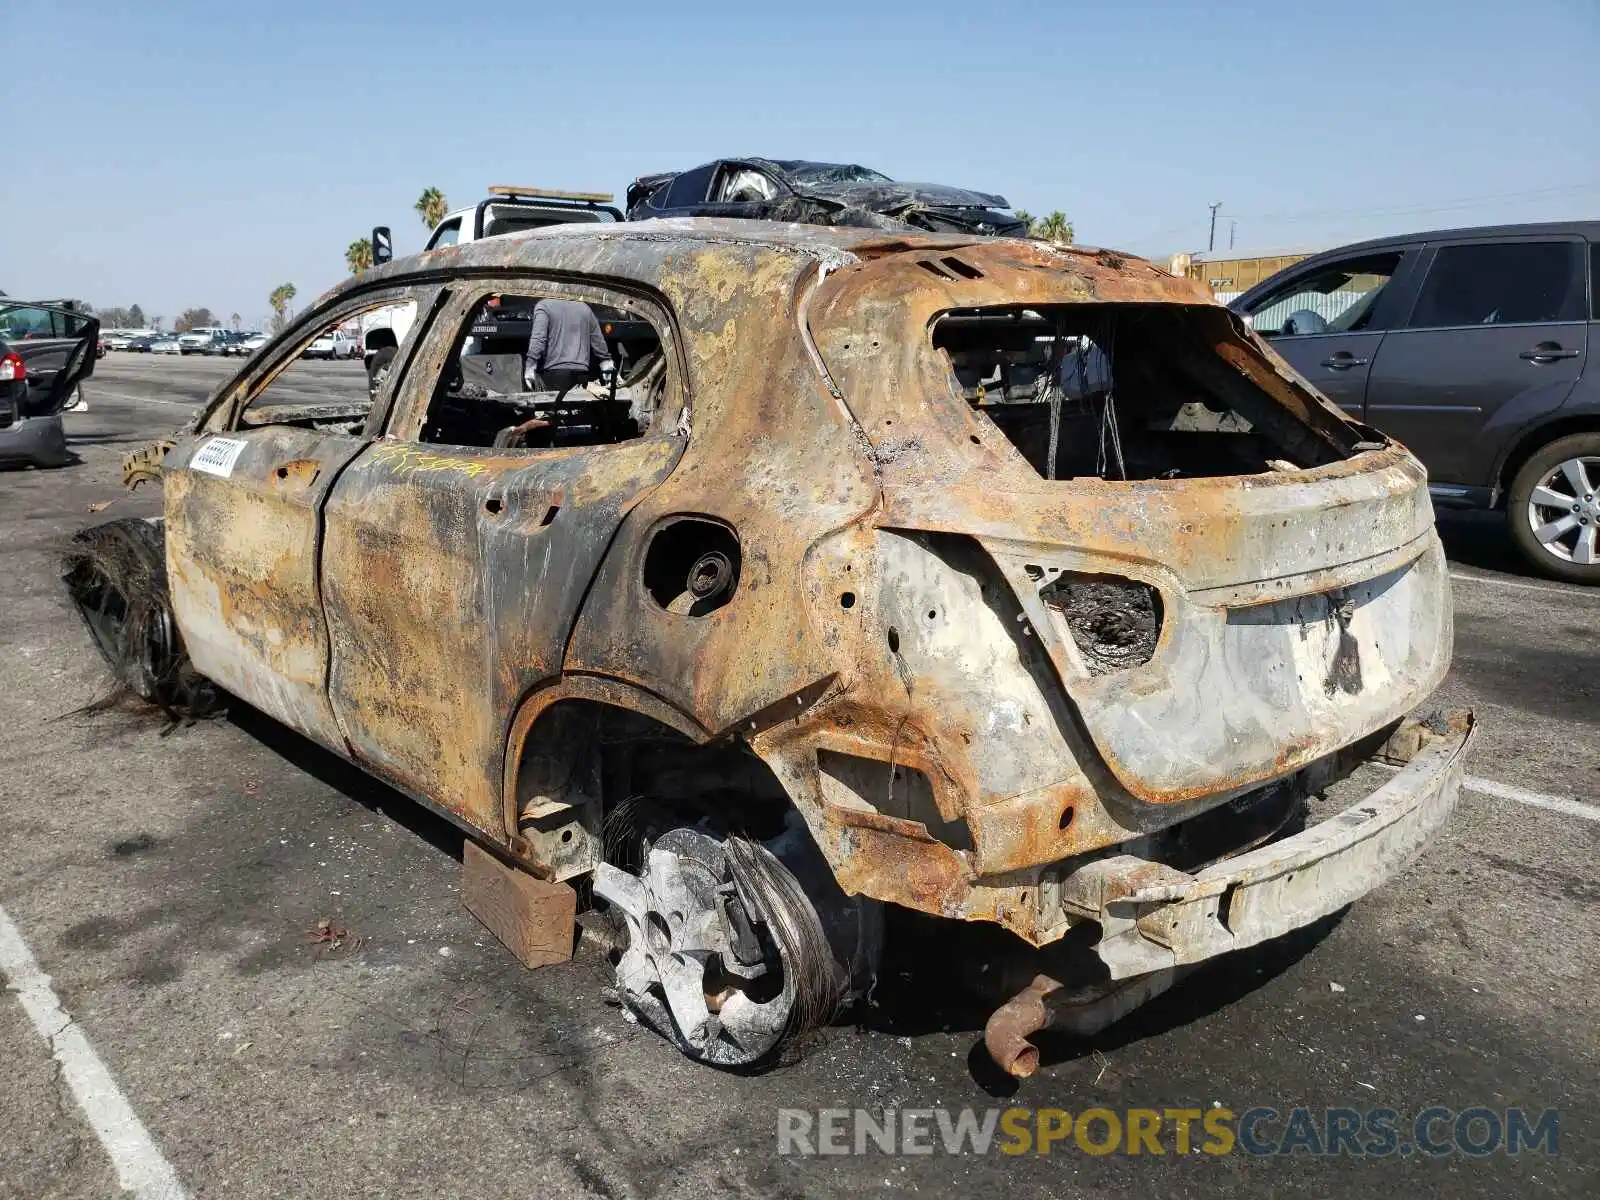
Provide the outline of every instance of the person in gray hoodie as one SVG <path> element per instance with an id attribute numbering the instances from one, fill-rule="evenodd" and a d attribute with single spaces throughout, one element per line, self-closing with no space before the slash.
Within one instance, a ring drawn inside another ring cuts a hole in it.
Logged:
<path id="1" fill-rule="evenodd" d="M 609 357 L 609 351 L 599 322 L 589 305 L 580 301 L 561 299 L 541 299 L 535 305 L 529 342 L 525 360 L 525 372 L 528 377 L 537 376 L 542 390 L 558 392 L 558 401 L 572 388 L 586 383 L 595 376 L 597 366 Z"/>

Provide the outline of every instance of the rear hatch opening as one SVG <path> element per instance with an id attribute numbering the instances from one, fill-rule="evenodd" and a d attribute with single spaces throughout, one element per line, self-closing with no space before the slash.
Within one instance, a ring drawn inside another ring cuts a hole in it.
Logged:
<path id="1" fill-rule="evenodd" d="M 946 358 L 954 391 L 1007 438 L 1042 478 L 1128 480 L 1223 477 L 1309 469 L 1341 461 L 1365 446 L 1357 429 L 1276 373 L 1264 357 L 1234 329 L 1226 312 L 1196 305 L 1074 304 L 953 309 L 937 317 L 930 328 L 933 345 Z"/>

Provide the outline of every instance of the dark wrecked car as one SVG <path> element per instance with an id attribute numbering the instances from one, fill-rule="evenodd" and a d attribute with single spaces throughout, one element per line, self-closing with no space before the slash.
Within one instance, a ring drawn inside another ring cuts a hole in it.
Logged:
<path id="1" fill-rule="evenodd" d="M 59 467 L 70 461 L 61 412 L 77 394 L 82 380 L 92 374 L 97 356 L 99 320 L 60 304 L 39 304 L 0 298 L 0 466 Z"/>
<path id="2" fill-rule="evenodd" d="M 1024 236 L 1024 222 L 1010 211 L 1005 197 L 935 184 L 897 182 L 877 171 L 855 165 L 758 158 L 722 159 L 684 172 L 641 176 L 628 189 L 629 220 L 671 216 L 691 216 L 756 219 L 838 226 L 858 226 L 1000 236 Z"/>
<path id="3" fill-rule="evenodd" d="M 1384 883 L 1437 834 L 1455 805 L 1473 720 L 1467 712 L 1411 717 L 1448 670 L 1452 635 L 1447 573 L 1420 464 L 1401 447 L 1344 416 L 1285 367 L 1249 328 L 1192 284 L 1122 255 L 1015 240 L 687 221 L 535 231 L 438 251 L 366 272 L 321 299 L 220 388 L 188 433 L 129 462 L 130 476 L 162 479 L 165 527 L 113 522 L 80 533 L 70 582 L 91 622 L 131 612 L 124 635 L 101 636 L 128 682 L 171 706 L 215 684 L 445 814 L 513 879 L 582 884 L 618 923 L 617 991 L 635 1014 L 693 1058 L 727 1066 L 761 1062 L 871 986 L 893 906 L 958 925 L 982 946 L 962 954 L 999 990 L 986 1038 L 998 1061 L 1019 1075 L 1038 1064 L 1029 1035 L 1053 1019 L 1081 1032 L 1115 1020 L 1199 962 L 1306 927 Z M 610 376 L 559 396 L 525 379 L 520 344 L 501 344 L 480 318 L 506 302 L 583 301 L 607 329 Z M 324 330 L 394 304 L 417 312 L 375 399 L 357 373 L 346 397 L 297 382 L 297 355 Z"/>

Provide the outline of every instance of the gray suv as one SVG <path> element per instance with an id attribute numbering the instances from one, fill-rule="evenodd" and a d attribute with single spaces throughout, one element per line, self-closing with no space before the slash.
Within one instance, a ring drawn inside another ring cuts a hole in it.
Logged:
<path id="1" fill-rule="evenodd" d="M 1244 293 L 1230 303 L 1295 369 L 1348 412 L 1405 443 L 1428 467 L 1433 502 L 1440 507 L 1503 508 L 1516 545 L 1538 570 L 1569 581 L 1600 585 L 1600 382 L 1584 368 L 1596 321 L 1600 319 L 1600 221 L 1439 231 L 1360 243 L 1303 260 Z"/>

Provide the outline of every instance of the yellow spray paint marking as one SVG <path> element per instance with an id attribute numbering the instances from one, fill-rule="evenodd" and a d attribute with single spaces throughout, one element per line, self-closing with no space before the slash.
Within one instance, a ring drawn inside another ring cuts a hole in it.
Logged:
<path id="1" fill-rule="evenodd" d="M 372 455 L 373 461 L 392 468 L 396 474 L 408 474 L 455 471 L 474 479 L 489 472 L 489 465 L 479 461 L 451 457 L 396 444 L 383 444 L 374 448 Z"/>

